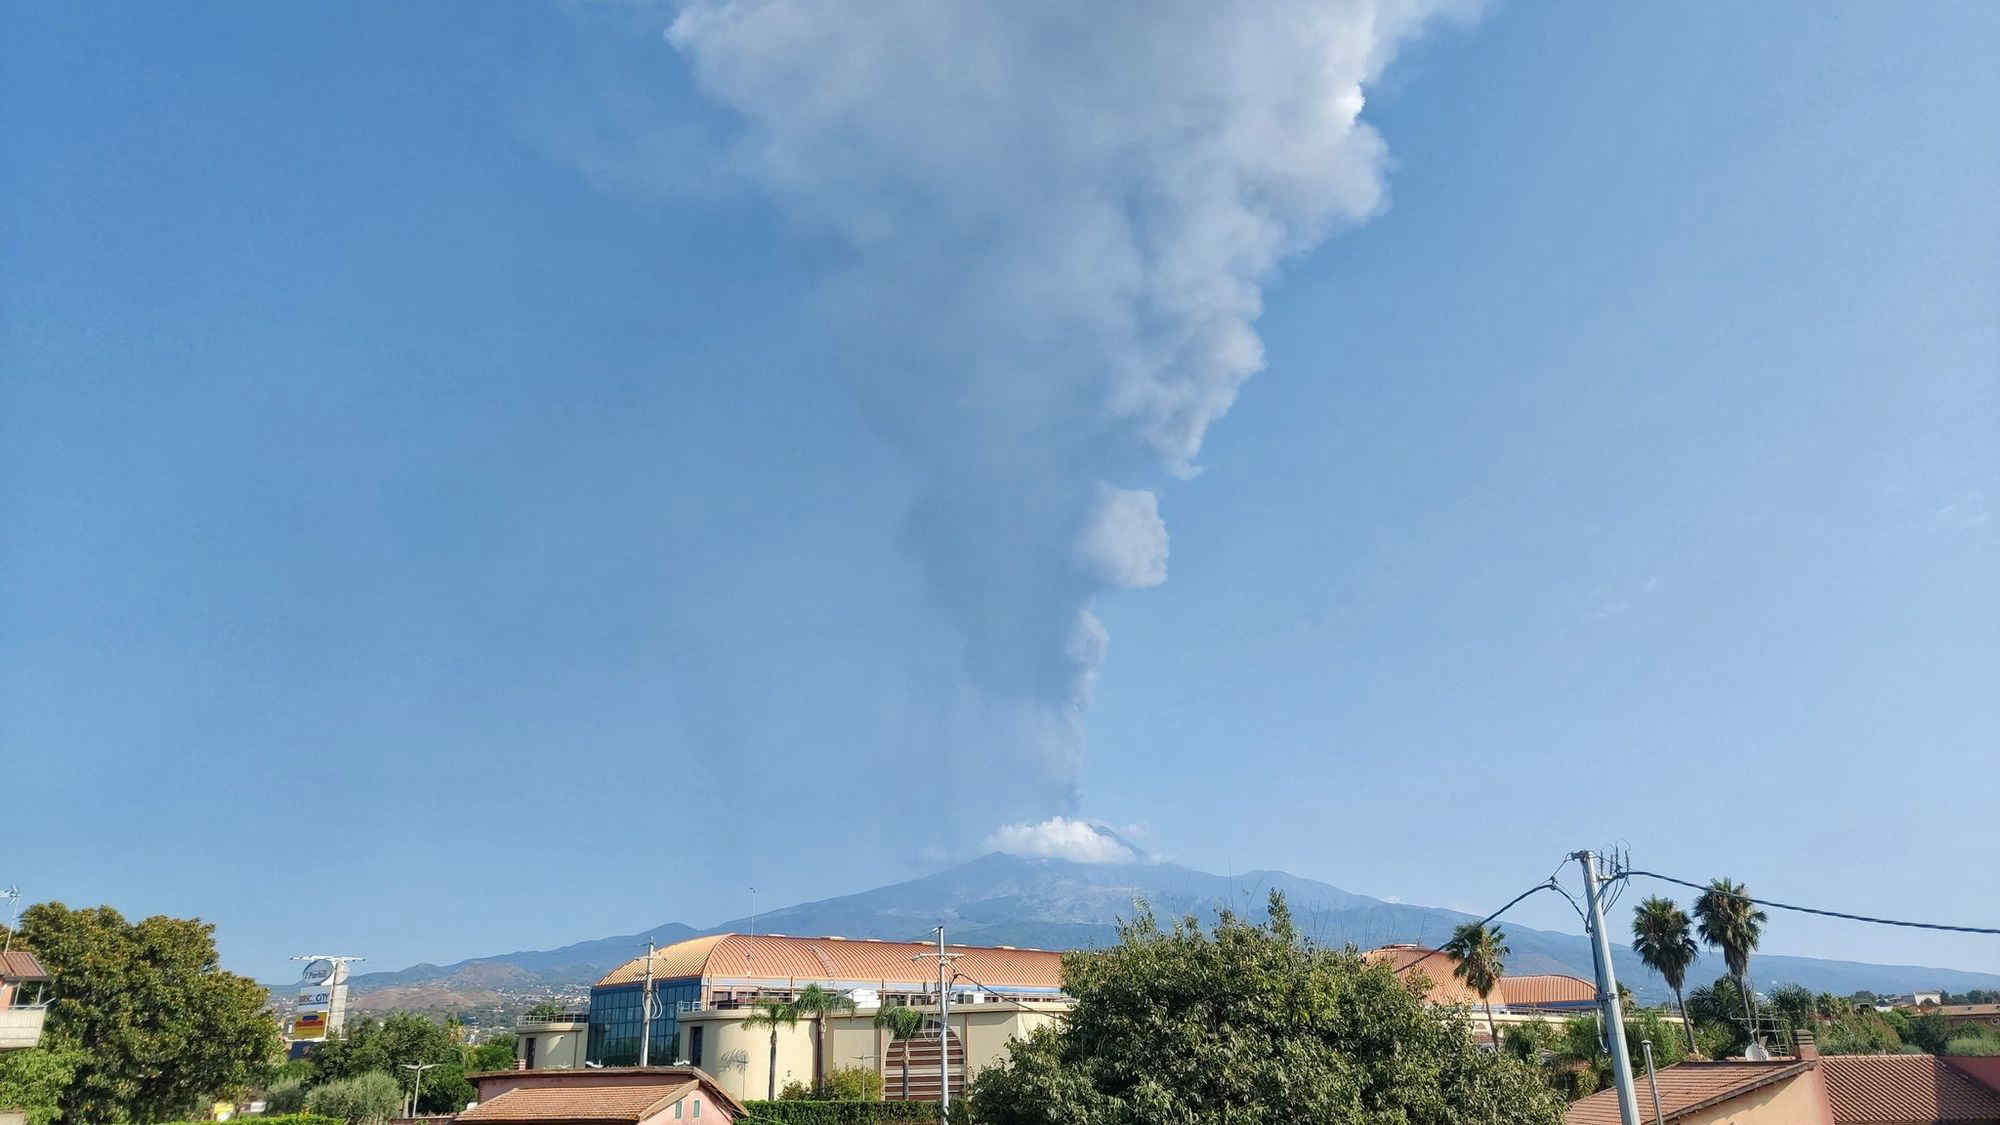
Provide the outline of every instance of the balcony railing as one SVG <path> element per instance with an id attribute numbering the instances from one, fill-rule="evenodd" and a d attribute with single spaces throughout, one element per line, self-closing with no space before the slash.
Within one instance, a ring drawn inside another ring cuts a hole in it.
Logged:
<path id="1" fill-rule="evenodd" d="M 36 1047 L 41 1037 L 47 1010 L 45 1006 L 0 1008 L 0 1051 Z"/>

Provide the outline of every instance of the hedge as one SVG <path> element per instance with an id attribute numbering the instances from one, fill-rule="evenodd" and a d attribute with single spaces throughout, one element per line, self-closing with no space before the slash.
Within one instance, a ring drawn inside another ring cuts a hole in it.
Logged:
<path id="1" fill-rule="evenodd" d="M 880 1123 L 913 1122 L 937 1123 L 940 1108 L 936 1102 L 909 1101 L 758 1100 L 746 1102 L 747 1120 L 779 1123 L 783 1125 L 876 1125 Z"/>

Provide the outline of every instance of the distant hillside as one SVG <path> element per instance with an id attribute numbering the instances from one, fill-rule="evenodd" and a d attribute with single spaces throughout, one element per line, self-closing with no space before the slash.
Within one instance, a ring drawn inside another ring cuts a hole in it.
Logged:
<path id="1" fill-rule="evenodd" d="M 1114 919 L 1134 914 L 1133 900 L 1144 899 L 1164 923 L 1189 914 L 1207 922 L 1223 907 L 1260 918 L 1269 888 L 1285 892 L 1300 929 L 1320 944 L 1371 947 L 1394 942 L 1441 943 L 1455 926 L 1476 917 L 1440 908 L 1386 902 L 1278 871 L 1255 871 L 1228 878 L 1165 863 L 1086 864 L 995 853 L 924 877 L 859 893 L 762 912 L 754 920 L 758 932 L 919 940 L 942 919 L 953 942 L 1062 949 L 1100 946 L 1116 941 Z M 638 933 L 576 943 L 555 950 L 520 952 L 354 977 L 356 1006 L 365 1010 L 407 1006 L 436 1010 L 497 1007 L 531 997 L 577 996 L 604 972 L 636 955 L 649 934 L 663 944 L 703 933 L 751 930 L 752 919 L 739 917 L 702 932 L 673 921 Z M 1883 965 L 1759 954 L 1752 963 L 1759 988 L 1796 982 L 1816 991 L 1895 993 L 1921 988 L 2000 988 L 2000 975 L 1916 966 Z M 1588 978 L 1592 968 L 1587 941 L 1580 935 L 1508 926 L 1511 972 L 1563 972 Z M 1625 945 L 1614 945 L 1614 965 L 1621 981 L 1643 1000 L 1665 999 L 1665 988 Z M 1723 972 L 1719 958 L 1706 953 L 1689 972 L 1689 981 L 1707 982 Z"/>

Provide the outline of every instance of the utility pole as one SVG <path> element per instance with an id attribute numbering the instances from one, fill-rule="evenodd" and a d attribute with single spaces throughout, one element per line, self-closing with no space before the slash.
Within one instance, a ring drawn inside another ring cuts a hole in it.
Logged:
<path id="1" fill-rule="evenodd" d="M 642 1026 L 641 1047 L 638 1065 L 643 1068 L 649 1065 L 650 1037 L 654 1012 L 653 974 L 654 942 L 649 936 L 647 950 L 642 991 Z"/>
<path id="2" fill-rule="evenodd" d="M 1611 1052 L 1622 1125 L 1642 1125 L 1611 958 L 1611 949 L 1605 929 L 1595 855 L 1589 849 L 1572 853 L 1571 857 L 1579 861 L 1583 870 L 1593 951 L 1596 968 L 1598 999 L 1605 1023 L 1606 1035 Z"/>
<path id="3" fill-rule="evenodd" d="M 1642 1040 L 1642 1048 L 1649 1077 L 1649 1081 L 1657 1125 L 1665 1125 L 1654 1060 L 1651 1039 Z"/>
<path id="4" fill-rule="evenodd" d="M 409 1099 L 409 1111 L 408 1116 L 415 1117 L 421 1089 L 421 1079 L 423 1071 L 442 1064 L 434 1063 L 401 1064 L 403 1069 L 412 1070 L 415 1075 L 415 1084 Z"/>
<path id="5" fill-rule="evenodd" d="M 914 955 L 913 960 L 937 957 L 939 970 L 939 995 L 940 1013 L 938 1038 L 940 1053 L 940 1118 L 947 1117 L 950 1103 L 949 1078 L 949 987 L 953 974 L 950 967 L 951 963 L 965 955 L 946 952 L 945 927 L 941 924 L 933 929 L 937 937 L 937 952 Z"/>

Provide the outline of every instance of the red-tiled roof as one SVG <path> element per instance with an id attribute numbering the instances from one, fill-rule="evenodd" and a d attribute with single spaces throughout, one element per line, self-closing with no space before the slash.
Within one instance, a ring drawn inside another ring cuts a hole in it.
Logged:
<path id="1" fill-rule="evenodd" d="M 529 1088 L 511 1089 L 457 1116 L 459 1122 L 603 1121 L 608 1122 L 638 1122 L 699 1087 L 695 1080 L 676 1083 Z"/>
<path id="2" fill-rule="evenodd" d="M 1415 945 L 1390 945 L 1371 950 L 1362 956 L 1371 962 L 1384 964 L 1408 981 L 1420 975 L 1432 982 L 1427 999 L 1435 1004 L 1456 1004 L 1479 1005 L 1481 1001 L 1477 994 L 1454 976 L 1459 960 L 1447 953 Z M 1497 989 L 1490 999 L 1495 1004 L 1504 1003 L 1501 992 Z"/>
<path id="3" fill-rule="evenodd" d="M 1820 1062 L 1835 1120 L 1842 1125 L 1869 1123 L 1943 1122 L 2000 1122 L 2000 1094 L 1946 1061 L 1930 1055 L 1826 1056 Z"/>
<path id="4" fill-rule="evenodd" d="M 0 953 L 0 979 L 13 980 L 43 980 L 50 979 L 50 975 L 31 953 L 23 950 L 12 950 Z"/>
<path id="5" fill-rule="evenodd" d="M 2000 1091 L 2000 1056 L 1944 1056 L 1944 1061 L 1952 1067 L 1966 1074 L 1989 1088 Z"/>
<path id="6" fill-rule="evenodd" d="M 936 951 L 934 946 L 922 943 L 767 935 L 722 934 L 695 938 L 660 949 L 653 954 L 653 975 L 656 980 L 694 977 L 764 981 L 831 981 L 860 986 L 916 989 L 937 984 L 936 960 L 912 960 L 916 955 Z M 948 951 L 962 955 L 953 968 L 999 992 L 1012 988 L 1055 991 L 1061 987 L 1060 953 L 999 947 L 949 946 Z M 639 956 L 613 970 L 596 983 L 600 986 L 634 983 L 644 978 L 646 957 Z"/>
<path id="7" fill-rule="evenodd" d="M 1662 1109 L 1668 1122 L 1734 1099 L 1773 1084 L 1788 1081 L 1807 1070 L 1809 1064 L 1798 1059 L 1767 1062 L 1717 1062 L 1683 1063 L 1661 1069 L 1657 1074 Z M 1566 1112 L 1565 1125 L 1621 1125 L 1616 1089 L 1604 1089 L 1572 1104 Z M 1651 1122 L 1650 1089 L 1643 1094 L 1642 1117 Z"/>
<path id="8" fill-rule="evenodd" d="M 1497 995 L 1510 1007 L 1531 1007 L 1557 1005 L 1591 1004 L 1595 1002 L 1596 990 L 1592 983 L 1573 976 L 1561 974 L 1503 975 Z"/>

